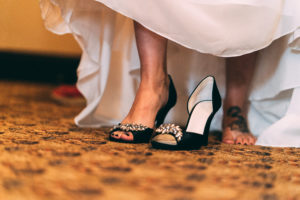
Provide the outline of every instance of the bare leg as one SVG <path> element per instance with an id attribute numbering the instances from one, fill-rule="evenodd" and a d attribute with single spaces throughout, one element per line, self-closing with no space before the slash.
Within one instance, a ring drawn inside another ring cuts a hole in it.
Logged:
<path id="1" fill-rule="evenodd" d="M 228 58 L 226 64 L 226 96 L 224 102 L 223 134 L 222 140 L 224 143 L 235 144 L 244 144 L 251 145 L 255 144 L 256 139 L 250 132 L 248 128 L 247 119 L 247 104 L 249 87 L 254 73 L 257 54 L 257 52 L 233 58 Z"/>
<path id="2" fill-rule="evenodd" d="M 145 28 L 141 25 L 135 22 L 135 31 L 138 50 L 139 55 L 141 63 L 141 82 L 134 101 L 129 113 L 121 123 L 131 123 L 142 124 L 149 127 L 153 128 L 155 124 L 155 120 L 157 113 L 162 106 L 166 104 L 168 97 L 169 80 L 167 75 L 166 62 L 166 53 L 167 39 L 164 38 L 156 34 Z M 133 135 L 129 132 L 115 132 L 111 135 L 117 139 L 127 140 L 128 141 L 133 140 Z"/>

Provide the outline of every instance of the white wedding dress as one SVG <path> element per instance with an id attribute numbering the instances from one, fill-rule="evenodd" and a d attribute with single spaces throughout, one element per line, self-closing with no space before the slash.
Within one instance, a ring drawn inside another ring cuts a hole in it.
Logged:
<path id="1" fill-rule="evenodd" d="M 139 60 L 137 52 L 132 19 L 137 21 L 149 29 L 169 39 L 168 50 L 168 69 L 174 80 L 179 97 L 177 105 L 168 115 L 167 121 L 184 125 L 187 118 L 186 103 L 188 95 L 202 78 L 210 74 L 215 76 L 223 97 L 225 92 L 224 57 L 237 56 L 260 50 L 257 63 L 257 68 L 249 98 L 249 123 L 251 131 L 258 136 L 257 145 L 300 147 L 300 87 L 300 0 L 149 0 L 145 1 L 139 0 L 40 0 L 42 16 L 48 29 L 58 34 L 72 33 L 83 50 L 81 61 L 78 70 L 78 87 L 87 100 L 87 107 L 74 119 L 77 125 L 85 127 L 97 127 L 115 124 L 122 120 L 128 112 L 133 101 L 139 80 Z M 220 129 L 222 114 L 221 110 L 214 119 L 212 129 Z"/>

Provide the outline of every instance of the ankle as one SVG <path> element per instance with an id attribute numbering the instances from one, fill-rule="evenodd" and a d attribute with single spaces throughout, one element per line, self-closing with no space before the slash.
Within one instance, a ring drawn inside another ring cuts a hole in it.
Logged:
<path id="1" fill-rule="evenodd" d="M 168 89 L 169 87 L 169 80 L 168 76 L 159 76 L 161 77 L 147 78 L 142 78 L 141 80 L 140 87 L 144 89 L 156 91 L 155 92 L 162 90 Z"/>
<path id="2" fill-rule="evenodd" d="M 240 113 L 244 114 L 245 112 L 246 114 L 247 106 L 239 103 L 228 103 L 224 102 L 223 105 L 223 110 L 225 114 L 229 109 L 240 109 Z"/>
<path id="3" fill-rule="evenodd" d="M 223 123 L 223 128 L 225 127 L 234 120 L 240 119 L 241 117 L 246 119 L 247 117 L 247 111 L 244 107 L 237 105 L 224 105 L 223 110 L 223 118 L 222 125 Z"/>

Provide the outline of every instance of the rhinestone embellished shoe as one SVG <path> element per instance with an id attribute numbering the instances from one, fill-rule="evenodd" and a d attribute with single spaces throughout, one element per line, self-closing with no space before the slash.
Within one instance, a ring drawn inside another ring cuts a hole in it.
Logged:
<path id="1" fill-rule="evenodd" d="M 153 138 L 151 139 L 151 143 L 154 148 L 174 150 L 187 149 L 198 149 L 202 146 L 206 146 L 208 142 L 208 137 L 210 125 L 213 118 L 215 114 L 221 106 L 221 98 L 216 83 L 214 76 L 208 76 L 199 83 L 190 96 L 187 104 L 189 116 L 187 124 L 184 130 L 178 126 L 174 124 L 163 124 L 156 129 Z"/>
<path id="2" fill-rule="evenodd" d="M 145 126 L 141 124 L 122 124 L 120 123 L 112 128 L 110 131 L 109 135 L 109 139 L 112 141 L 120 142 L 125 143 L 148 143 L 153 134 L 154 130 L 152 128 Z M 177 100 L 177 96 L 176 92 L 171 76 L 169 75 L 170 84 L 169 85 L 169 94 L 168 101 L 165 106 L 162 107 L 158 112 L 155 121 L 156 127 L 160 126 L 163 122 L 167 114 L 171 108 L 175 105 Z M 117 131 L 127 132 L 131 132 L 133 136 L 133 140 L 131 141 L 126 141 L 121 139 L 117 139 L 113 137 L 112 138 L 112 134 Z"/>

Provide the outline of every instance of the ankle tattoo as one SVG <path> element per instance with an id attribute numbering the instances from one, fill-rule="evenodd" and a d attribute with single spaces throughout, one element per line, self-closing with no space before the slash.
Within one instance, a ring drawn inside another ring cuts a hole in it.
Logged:
<path id="1" fill-rule="evenodd" d="M 241 114 L 241 108 L 237 106 L 231 106 L 227 111 L 226 115 L 232 118 L 235 118 L 235 120 L 231 122 L 228 126 L 229 126 L 231 130 L 237 130 L 242 132 L 243 133 L 249 133 L 248 124 L 247 126 L 247 121 Z"/>

